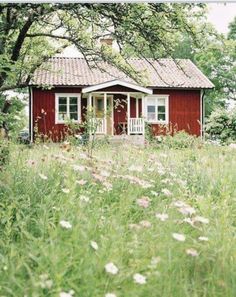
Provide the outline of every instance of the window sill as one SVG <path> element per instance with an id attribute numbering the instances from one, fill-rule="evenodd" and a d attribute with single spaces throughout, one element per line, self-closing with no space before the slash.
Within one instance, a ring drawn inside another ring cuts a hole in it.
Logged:
<path id="1" fill-rule="evenodd" d="M 160 124 L 165 125 L 170 124 L 168 122 L 160 121 L 147 121 L 147 123 L 152 124 Z"/>

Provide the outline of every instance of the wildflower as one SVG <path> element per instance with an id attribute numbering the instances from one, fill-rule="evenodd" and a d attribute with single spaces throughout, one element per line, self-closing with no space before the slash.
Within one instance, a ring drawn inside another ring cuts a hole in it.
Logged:
<path id="1" fill-rule="evenodd" d="M 193 257 L 195 257 L 199 256 L 199 254 L 195 249 L 191 248 L 186 250 L 187 255 L 189 255 Z"/>
<path id="2" fill-rule="evenodd" d="M 109 177 L 110 176 L 110 172 L 104 170 L 103 169 L 100 173 L 101 176 L 105 177 Z"/>
<path id="3" fill-rule="evenodd" d="M 115 297 L 117 296 L 113 293 L 108 293 L 104 296 L 107 297 Z"/>
<path id="4" fill-rule="evenodd" d="M 98 246 L 97 242 L 93 241 L 90 242 L 91 247 L 95 250 L 98 250 Z"/>
<path id="5" fill-rule="evenodd" d="M 74 171 L 78 171 L 82 172 L 85 171 L 85 166 L 81 165 L 74 165 L 72 166 Z"/>
<path id="6" fill-rule="evenodd" d="M 109 264 L 108 262 L 105 266 L 105 269 L 107 273 L 109 273 L 113 275 L 116 275 L 118 272 L 119 271 L 116 265 L 114 265 L 111 261 Z"/>
<path id="7" fill-rule="evenodd" d="M 86 180 L 80 179 L 82 180 L 77 180 L 76 183 L 80 185 L 84 185 L 88 182 Z"/>
<path id="8" fill-rule="evenodd" d="M 172 235 L 174 239 L 176 239 L 178 241 L 184 242 L 186 238 L 185 235 L 177 233 L 173 233 Z"/>
<path id="9" fill-rule="evenodd" d="M 72 224 L 71 226 L 70 222 L 63 220 L 61 220 L 60 223 L 61 227 L 67 229 L 71 229 L 72 228 Z"/>
<path id="10" fill-rule="evenodd" d="M 67 194 L 71 191 L 70 190 L 66 188 L 62 188 L 62 192 L 66 194 Z"/>
<path id="11" fill-rule="evenodd" d="M 140 221 L 139 225 L 145 228 L 150 228 L 151 227 L 151 223 L 150 222 L 146 220 L 141 220 L 143 221 Z"/>
<path id="12" fill-rule="evenodd" d="M 135 275 L 134 273 L 133 279 L 135 283 L 140 284 L 146 284 L 146 277 L 141 274 L 137 273 Z"/>
<path id="13" fill-rule="evenodd" d="M 168 197 L 172 195 L 172 194 L 168 189 L 164 188 L 163 190 L 162 188 L 162 193 L 167 196 L 168 196 Z"/>
<path id="14" fill-rule="evenodd" d="M 90 198 L 84 195 L 81 195 L 80 198 L 81 201 L 85 202 L 89 202 Z"/>
<path id="15" fill-rule="evenodd" d="M 147 208 L 149 205 L 150 199 L 149 198 L 144 196 L 145 197 L 143 197 L 139 199 L 137 199 L 137 203 L 140 207 Z"/>
<path id="16" fill-rule="evenodd" d="M 186 203 L 182 201 L 178 200 L 180 201 L 177 201 L 173 202 L 173 205 L 178 208 L 185 207 L 186 205 Z"/>
<path id="17" fill-rule="evenodd" d="M 143 171 L 143 167 L 142 166 L 138 166 L 132 165 L 129 167 L 129 171 L 143 172 L 141 171 Z"/>
<path id="18" fill-rule="evenodd" d="M 151 191 L 151 194 L 156 197 L 158 196 L 158 193 L 154 191 Z"/>
<path id="19" fill-rule="evenodd" d="M 104 183 L 103 181 L 103 184 L 105 188 L 107 191 L 111 191 L 113 187 L 111 183 L 105 181 Z"/>
<path id="20" fill-rule="evenodd" d="M 190 206 L 186 205 L 182 207 L 181 207 L 178 209 L 180 213 L 182 213 L 184 215 L 191 215 L 195 213 L 196 212 L 194 208 Z"/>
<path id="21" fill-rule="evenodd" d="M 31 166 L 36 165 L 36 161 L 34 160 L 28 160 L 27 163 L 27 165 Z"/>
<path id="22" fill-rule="evenodd" d="M 43 288 L 50 289 L 52 287 L 53 283 L 54 282 L 50 279 L 49 279 L 47 274 L 43 274 L 39 276 L 40 280 L 40 284 L 41 288 L 42 288 L 45 289 Z"/>
<path id="23" fill-rule="evenodd" d="M 198 236 L 199 241 L 209 241 L 209 238 L 204 236 L 200 236 L 199 238 Z"/>
<path id="24" fill-rule="evenodd" d="M 151 261 L 151 265 L 154 266 L 155 266 L 161 261 L 161 257 L 152 257 Z"/>
<path id="25" fill-rule="evenodd" d="M 209 223 L 209 219 L 207 218 L 205 218 L 201 216 L 197 216 L 193 218 L 194 222 L 199 222 L 203 224 L 208 224 Z"/>
<path id="26" fill-rule="evenodd" d="M 191 218 L 187 217 L 189 218 L 184 218 L 183 222 L 185 222 L 191 225 L 192 226 L 194 226 L 194 222 Z"/>
<path id="27" fill-rule="evenodd" d="M 162 221 L 166 221 L 168 218 L 168 214 L 162 213 L 163 214 L 156 213 L 155 217 L 156 215 L 156 219 L 157 218 L 161 220 Z"/>
<path id="28" fill-rule="evenodd" d="M 47 180 L 48 178 L 48 177 L 42 174 L 39 174 L 39 177 L 44 180 Z"/>
<path id="29" fill-rule="evenodd" d="M 59 295 L 59 297 L 73 297 L 74 293 L 73 289 L 72 291 L 71 289 L 68 293 L 65 292 L 61 292 Z"/>

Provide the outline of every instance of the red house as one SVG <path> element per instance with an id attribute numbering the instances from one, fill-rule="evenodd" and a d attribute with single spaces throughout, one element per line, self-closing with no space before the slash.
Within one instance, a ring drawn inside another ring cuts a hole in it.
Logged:
<path id="1" fill-rule="evenodd" d="M 184 130 L 191 134 L 198 136 L 202 135 L 204 108 L 204 90 L 215 87 L 207 78 L 190 60 L 184 59 L 179 60 L 165 59 L 154 60 L 150 59 L 129 59 L 129 64 L 142 75 L 144 83 L 140 85 L 120 70 L 106 63 L 101 63 L 95 68 L 89 67 L 85 59 L 81 58 L 54 57 L 36 71 L 35 75 L 30 84 L 30 128 L 31 140 L 33 141 L 36 128 L 38 133 L 56 141 L 63 139 L 68 120 L 80 123 L 84 121 L 88 110 L 93 111 L 93 120 L 97 123 L 95 133 L 113 136 L 124 134 L 131 135 L 144 135 L 144 126 L 145 122 L 149 123 L 155 135 L 163 133 L 163 128 L 172 131 Z"/>

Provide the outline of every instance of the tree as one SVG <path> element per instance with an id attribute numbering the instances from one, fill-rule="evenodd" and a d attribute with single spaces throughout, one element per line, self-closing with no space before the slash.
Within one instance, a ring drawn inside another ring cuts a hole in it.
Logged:
<path id="1" fill-rule="evenodd" d="M 236 16 L 233 21 L 229 24 L 229 28 L 228 39 L 232 39 L 236 40 Z"/>

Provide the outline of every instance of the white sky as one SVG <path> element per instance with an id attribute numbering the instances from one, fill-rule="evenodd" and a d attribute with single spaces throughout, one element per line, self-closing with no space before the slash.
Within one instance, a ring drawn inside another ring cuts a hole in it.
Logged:
<path id="1" fill-rule="evenodd" d="M 228 24 L 233 20 L 236 15 L 236 3 L 211 3 L 212 4 L 208 4 L 209 9 L 208 18 L 209 22 L 211 22 L 220 33 L 227 33 L 228 31 Z"/>

